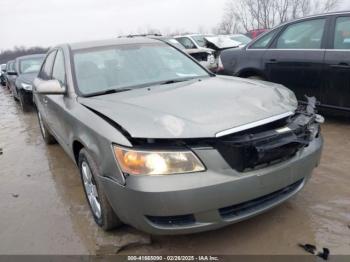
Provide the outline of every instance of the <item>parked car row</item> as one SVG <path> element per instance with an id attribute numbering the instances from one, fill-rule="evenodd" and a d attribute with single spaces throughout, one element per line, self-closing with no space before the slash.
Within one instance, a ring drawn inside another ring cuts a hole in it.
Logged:
<path id="1" fill-rule="evenodd" d="M 123 37 L 148 37 L 162 40 L 172 45 L 191 56 L 195 59 L 201 64 L 212 72 L 216 72 L 218 67 L 218 58 L 221 50 L 234 47 L 240 47 L 244 46 L 252 40 L 248 37 L 242 34 L 228 35 L 212 35 L 194 34 L 180 35 L 172 37 L 159 35 L 160 34 L 150 35 L 145 34 L 143 35 L 128 35 Z"/>
<path id="2" fill-rule="evenodd" d="M 307 105 L 299 105 L 294 93 L 282 85 L 266 82 L 214 74 L 209 66 L 195 59 L 194 49 L 221 58 L 224 69 L 228 66 L 224 57 L 226 53 L 244 49 L 245 44 L 229 38 L 237 36 L 208 36 L 191 35 L 182 37 L 168 38 L 157 36 L 131 36 L 102 41 L 63 44 L 51 48 L 45 56 L 40 55 L 18 58 L 8 65 L 7 76 L 16 78 L 8 81 L 15 98 L 20 99 L 23 110 L 32 90 L 42 137 L 47 144 L 59 143 L 79 169 L 85 195 L 95 222 L 106 231 L 125 223 L 152 234 L 184 234 L 216 229 L 257 215 L 280 204 L 299 192 L 308 181 L 314 168 L 319 164 L 323 143 L 320 128 L 323 118 L 315 112 L 316 98 L 308 98 Z M 195 44 L 182 48 L 178 43 L 183 44 L 186 37 Z"/>
<path id="3" fill-rule="evenodd" d="M 21 56 L 12 61 L 9 61 L 4 68 L 3 71 L 2 85 L 7 87 L 12 92 L 14 99 L 20 103 L 21 107 L 24 112 L 30 111 L 32 104 L 33 99 L 32 90 L 32 84 L 34 79 L 37 75 L 41 66 L 43 60 L 46 54 L 37 54 L 35 55 Z"/>

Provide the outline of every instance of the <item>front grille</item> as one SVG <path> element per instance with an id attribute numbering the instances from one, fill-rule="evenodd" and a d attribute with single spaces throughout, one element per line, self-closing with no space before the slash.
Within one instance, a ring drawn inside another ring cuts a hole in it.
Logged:
<path id="1" fill-rule="evenodd" d="M 235 217 L 240 217 L 262 208 L 271 204 L 294 192 L 303 182 L 303 180 L 299 180 L 299 181 L 293 184 L 282 189 L 261 197 L 245 202 L 227 207 L 219 209 L 219 212 L 222 218 L 227 219 L 231 219 Z"/>
<path id="2" fill-rule="evenodd" d="M 243 172 L 262 167 L 271 164 L 287 160 L 294 156 L 300 149 L 308 145 L 313 138 L 311 135 L 309 128 L 311 119 L 306 117 L 303 115 L 296 115 L 296 116 L 284 119 L 259 127 L 235 134 L 226 136 L 218 139 L 214 145 L 213 145 L 230 166 L 232 168 L 240 172 Z M 277 132 L 282 127 L 288 127 L 287 131 L 283 132 Z"/>
<path id="3" fill-rule="evenodd" d="M 161 226 L 171 227 L 172 226 L 183 226 L 190 225 L 195 223 L 195 219 L 193 215 L 191 214 L 189 215 L 169 216 L 146 216 L 146 218 L 154 224 Z"/>

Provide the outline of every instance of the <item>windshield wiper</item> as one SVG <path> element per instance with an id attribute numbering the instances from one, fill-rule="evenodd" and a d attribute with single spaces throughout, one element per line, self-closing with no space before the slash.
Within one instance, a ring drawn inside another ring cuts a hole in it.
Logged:
<path id="1" fill-rule="evenodd" d="M 133 90 L 130 88 L 120 88 L 118 89 L 109 89 L 102 91 L 91 93 L 84 96 L 86 97 L 91 97 L 104 95 L 118 93 Z"/>
<path id="2" fill-rule="evenodd" d="M 190 78 L 185 78 L 173 79 L 165 81 L 160 83 L 160 85 L 164 85 L 176 83 L 183 82 L 191 80 L 198 78 L 199 77 L 188 77 Z"/>

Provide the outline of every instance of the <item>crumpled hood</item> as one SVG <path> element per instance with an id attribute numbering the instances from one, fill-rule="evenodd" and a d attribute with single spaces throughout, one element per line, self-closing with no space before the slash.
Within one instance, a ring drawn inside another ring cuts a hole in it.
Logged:
<path id="1" fill-rule="evenodd" d="M 173 84 L 139 89 L 113 94 L 87 98 L 79 97 L 77 102 L 104 115 L 122 127 L 134 138 L 204 138 L 214 137 L 218 132 L 254 122 L 295 110 L 297 106 L 297 101 L 294 94 L 288 89 L 280 85 L 259 81 L 222 76 L 216 76 L 201 81 L 195 80 Z"/>
<path id="2" fill-rule="evenodd" d="M 226 49 L 230 48 L 237 47 L 241 46 L 241 43 L 233 40 L 231 39 L 227 36 L 214 36 L 210 37 L 205 37 L 206 41 L 207 41 L 213 45 L 218 49 L 220 50 L 222 49 Z"/>

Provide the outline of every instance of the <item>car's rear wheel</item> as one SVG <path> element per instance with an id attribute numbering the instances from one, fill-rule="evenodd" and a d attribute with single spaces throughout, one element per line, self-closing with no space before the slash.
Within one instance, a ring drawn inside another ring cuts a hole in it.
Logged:
<path id="1" fill-rule="evenodd" d="M 123 224 L 122 223 L 113 210 L 109 203 L 102 186 L 98 179 L 99 173 L 97 165 L 91 156 L 86 149 L 82 149 L 79 154 L 79 168 L 82 182 L 84 189 L 85 194 L 92 214 L 95 221 L 101 228 L 107 231 L 115 228 Z"/>
<path id="2" fill-rule="evenodd" d="M 20 104 L 21 107 L 23 112 L 30 112 L 32 108 L 31 107 L 31 102 L 28 95 L 27 95 L 22 91 L 17 89 L 17 92 Z"/>
<path id="3" fill-rule="evenodd" d="M 39 125 L 42 136 L 46 144 L 55 144 L 56 142 L 55 138 L 52 135 L 48 129 L 42 117 L 42 116 L 38 109 L 37 112 L 37 113 Z"/>

